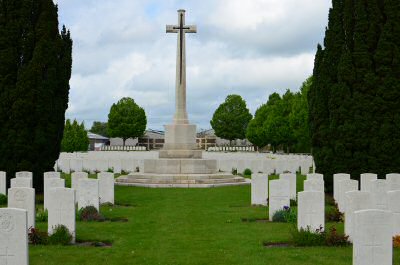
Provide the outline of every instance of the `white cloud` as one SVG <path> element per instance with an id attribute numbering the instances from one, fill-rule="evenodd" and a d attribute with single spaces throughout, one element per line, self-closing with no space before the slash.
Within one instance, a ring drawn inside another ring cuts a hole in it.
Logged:
<path id="1" fill-rule="evenodd" d="M 316 43 L 321 42 L 326 24 L 330 0 L 315 1 L 309 0 L 217 0 L 190 1 L 174 0 L 163 1 L 151 0 L 119 0 L 117 4 L 109 0 L 58 0 L 61 25 L 65 23 L 70 30 L 74 41 L 73 58 L 73 75 L 71 80 L 70 101 L 67 117 L 85 120 L 88 125 L 94 120 L 107 120 L 108 111 L 112 104 L 126 96 L 134 98 L 137 103 L 146 109 L 149 128 L 160 128 L 171 121 L 174 109 L 176 38 L 176 34 L 165 34 L 165 25 L 177 22 L 177 9 L 184 7 L 187 11 L 187 24 L 198 24 L 198 33 L 187 36 L 187 60 L 188 108 L 190 118 L 202 128 L 207 128 L 213 112 L 228 94 L 236 93 L 245 98 L 252 111 L 267 100 L 269 94 L 276 92 L 283 93 L 286 89 L 297 90 L 301 84 L 312 72 Z"/>

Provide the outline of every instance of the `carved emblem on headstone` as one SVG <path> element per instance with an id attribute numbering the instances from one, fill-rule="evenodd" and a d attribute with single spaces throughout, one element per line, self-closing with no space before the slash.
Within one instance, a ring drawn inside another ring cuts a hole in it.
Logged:
<path id="1" fill-rule="evenodd" d="M 21 190 L 19 190 L 15 192 L 14 197 L 16 201 L 25 201 L 27 195 L 26 195 L 25 191 Z"/>
<path id="2" fill-rule="evenodd" d="M 13 231 L 15 226 L 15 222 L 14 217 L 9 214 L 5 213 L 0 213 L 0 233 L 7 233 Z"/>

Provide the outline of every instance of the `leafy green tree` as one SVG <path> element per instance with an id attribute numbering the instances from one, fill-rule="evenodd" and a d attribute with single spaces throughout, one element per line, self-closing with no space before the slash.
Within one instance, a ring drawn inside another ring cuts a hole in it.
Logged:
<path id="1" fill-rule="evenodd" d="M 90 132 L 106 137 L 108 137 L 108 123 L 106 122 L 94 121 L 90 130 Z"/>
<path id="2" fill-rule="evenodd" d="M 72 122 L 68 119 L 67 119 L 64 130 L 64 135 L 61 144 L 61 151 L 64 152 L 83 152 L 88 151 L 89 141 L 88 135 L 83 122 L 80 124 L 75 120 L 71 123 Z"/>
<path id="3" fill-rule="evenodd" d="M 354 1 L 333 0 L 333 6 L 329 14 L 329 23 L 325 34 L 324 47 L 318 46 L 314 68 L 314 79 L 309 92 L 309 114 L 313 153 L 317 171 L 324 174 L 328 188 L 332 188 L 332 174 L 339 172 L 347 172 L 357 179 L 362 172 L 375 172 L 384 177 L 386 173 L 400 171 L 400 134 L 396 133 L 400 127 L 400 106 L 398 102 L 400 95 L 400 22 L 400 2 L 395 0 L 366 0 Z"/>
<path id="4" fill-rule="evenodd" d="M 301 91 L 294 94 L 288 89 L 282 97 L 277 93 L 271 94 L 266 104 L 264 104 L 257 110 L 253 119 L 249 124 L 247 131 L 247 138 L 254 144 L 260 148 L 262 148 L 269 144 L 271 145 L 273 149 L 282 148 L 283 150 L 299 152 L 309 152 L 309 146 L 310 139 L 308 129 L 308 115 L 307 96 L 308 88 L 311 78 L 303 84 Z"/>
<path id="5" fill-rule="evenodd" d="M 225 100 L 225 102 L 220 105 L 214 113 L 212 119 L 210 123 L 215 132 L 216 136 L 225 139 L 232 141 L 238 139 L 243 139 L 246 137 L 246 133 L 247 127 L 252 117 L 246 105 L 246 102 L 238 95 L 228 95 Z"/>
<path id="6" fill-rule="evenodd" d="M 63 134 L 65 118 L 65 112 L 68 106 L 69 80 L 71 76 L 72 56 L 72 42 L 69 31 L 64 27 L 59 31 L 57 7 L 52 0 L 2 0 L 0 6 L 0 140 L 0 170 L 7 171 L 8 178 L 12 177 L 16 171 L 32 171 L 34 175 L 33 186 L 37 192 L 41 192 L 43 188 L 43 172 L 52 170 L 55 162 L 58 158 Z"/>
<path id="7" fill-rule="evenodd" d="M 311 149 L 311 141 L 309 128 L 308 107 L 308 102 L 307 98 L 308 92 L 312 83 L 312 77 L 309 77 L 303 84 L 299 92 L 296 93 L 292 102 L 292 107 L 291 111 L 289 115 L 289 122 L 293 137 L 294 141 L 292 148 L 293 152 L 310 153 Z"/>
<path id="8" fill-rule="evenodd" d="M 110 137 L 119 137 L 123 139 L 124 146 L 126 139 L 131 138 L 135 138 L 143 136 L 146 128 L 147 122 L 146 115 L 144 109 L 137 105 L 133 99 L 128 97 L 125 97 L 118 101 L 118 103 L 112 105 L 108 117 L 108 133 Z"/>

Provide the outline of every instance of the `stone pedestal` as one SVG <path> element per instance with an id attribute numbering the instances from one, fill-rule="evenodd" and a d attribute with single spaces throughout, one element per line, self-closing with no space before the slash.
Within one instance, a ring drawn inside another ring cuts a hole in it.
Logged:
<path id="1" fill-rule="evenodd" d="M 162 174 L 213 174 L 217 172 L 217 160 L 197 159 L 148 159 L 144 161 L 144 173 L 149 174 L 147 173 Z"/>

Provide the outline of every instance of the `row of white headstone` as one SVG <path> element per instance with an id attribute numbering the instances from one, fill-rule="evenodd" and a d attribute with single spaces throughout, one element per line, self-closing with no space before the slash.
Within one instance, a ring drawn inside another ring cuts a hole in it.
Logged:
<path id="1" fill-rule="evenodd" d="M 144 146 L 102 146 L 101 149 L 101 151 L 147 151 L 147 148 Z"/>
<path id="2" fill-rule="evenodd" d="M 235 168 L 240 174 L 247 168 L 256 173 L 262 172 L 264 174 L 281 174 L 287 172 L 294 173 L 300 170 L 302 174 L 308 174 L 313 164 L 311 159 L 299 157 L 297 159 L 293 158 L 279 157 L 275 159 L 258 158 L 256 159 L 247 159 L 244 157 L 238 157 L 234 156 L 229 158 L 218 159 L 211 153 L 209 153 L 210 159 L 217 159 L 218 163 L 217 166 L 219 171 L 230 172 Z M 93 173 L 100 172 L 111 171 L 116 174 L 119 174 L 123 172 L 136 172 L 142 170 L 144 166 L 144 160 L 138 159 L 107 158 L 95 158 L 63 157 L 58 160 L 55 167 L 57 171 L 61 171 L 65 173 L 78 172 L 84 171 Z"/>
<path id="3" fill-rule="evenodd" d="M 99 211 L 99 203 L 110 203 L 114 204 L 114 173 L 103 172 L 98 174 L 98 179 L 89 179 L 87 173 L 83 172 L 78 172 L 72 175 L 72 188 L 65 188 L 65 180 L 60 178 L 60 172 L 46 172 L 44 175 L 44 208 L 48 210 L 48 233 L 52 234 L 57 226 L 64 225 L 71 232 L 74 242 L 76 237 L 76 225 L 75 221 L 76 207 L 76 203 L 78 203 L 78 209 L 93 205 Z M 5 264 L 28 264 L 28 247 L 27 234 L 28 228 L 35 228 L 35 191 L 32 187 L 32 172 L 18 172 L 15 179 L 10 180 L 14 185 L 21 184 L 26 184 L 26 186 L 15 186 L 8 189 L 8 208 L 4 208 L 0 209 L 0 261 L 5 261 Z M 3 186 L 6 182 L 6 172 L 0 172 L 0 188 L 5 194 Z M 24 179 L 20 183 L 19 179 Z"/>
<path id="4" fill-rule="evenodd" d="M 350 174 L 334 174 L 334 196 L 345 216 L 345 233 L 353 243 L 353 265 L 392 265 L 392 236 L 400 235 L 400 174 L 388 174 L 385 180 L 378 180 L 376 174 L 367 173 L 361 175 L 361 190 L 358 190 L 358 181 L 350 179 Z M 304 191 L 298 193 L 297 200 L 298 207 L 297 222 L 298 229 L 310 229 L 310 231 L 323 230 L 325 225 L 325 203 L 324 182 L 322 174 L 308 174 L 304 184 Z M 281 210 L 285 206 L 289 206 L 291 195 L 291 182 L 296 183 L 293 174 L 288 180 L 286 175 L 280 175 L 280 179 L 269 181 L 269 212 L 270 220 L 277 210 Z M 268 176 L 253 176 L 251 190 L 253 204 L 268 205 Z"/>
<path id="5" fill-rule="evenodd" d="M 207 151 L 212 152 L 217 152 L 234 151 L 250 152 L 254 152 L 255 151 L 254 146 L 215 146 L 213 147 L 209 147 L 207 150 Z"/>
<path id="6" fill-rule="evenodd" d="M 349 174 L 341 173 L 334 175 L 334 197 L 339 209 L 345 216 L 345 234 L 349 236 L 349 240 L 353 242 L 353 264 L 360 265 L 372 265 L 376 264 L 385 265 L 391 265 L 393 262 L 393 244 L 392 237 L 400 234 L 400 174 L 395 173 L 387 174 L 385 179 L 378 179 L 377 174 L 371 173 L 365 173 L 360 175 L 360 189 L 358 180 L 352 180 Z"/>

